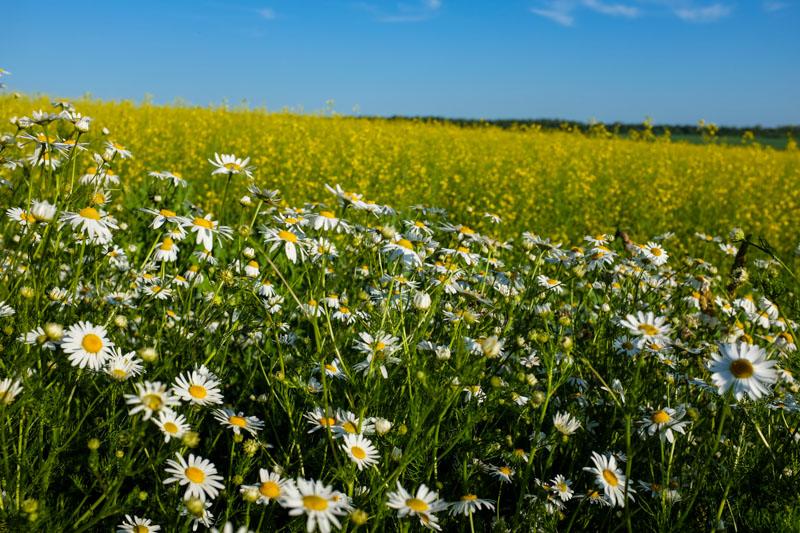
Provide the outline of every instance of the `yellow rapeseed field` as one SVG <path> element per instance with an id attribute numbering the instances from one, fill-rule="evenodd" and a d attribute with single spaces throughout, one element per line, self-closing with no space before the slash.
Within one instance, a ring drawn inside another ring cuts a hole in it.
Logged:
<path id="1" fill-rule="evenodd" d="M 722 235 L 735 225 L 762 234 L 785 250 L 800 239 L 796 218 L 800 210 L 800 150 L 779 151 L 758 146 L 693 145 L 658 139 L 639 141 L 610 136 L 590 136 L 573 132 L 544 132 L 534 128 L 506 130 L 491 126 L 466 128 L 438 123 L 276 113 L 262 110 L 165 107 L 119 102 L 82 101 L 78 107 L 94 119 L 96 128 L 109 127 L 109 138 L 129 148 L 135 155 L 121 170 L 126 190 L 133 190 L 151 170 L 180 171 L 211 210 L 219 200 L 224 181 L 210 178 L 207 158 L 216 152 L 252 158 L 257 185 L 279 189 L 289 205 L 320 197 L 325 183 L 338 184 L 399 208 L 418 203 L 444 207 L 478 230 L 489 224 L 483 213 L 497 213 L 505 220 L 504 231 L 511 237 L 525 230 L 573 242 L 587 233 L 625 229 L 639 242 L 660 232 L 676 231 L 682 249 L 695 252 L 697 240 L 687 238 L 697 231 Z M 22 115 L 35 108 L 50 109 L 50 99 L 0 97 L 0 115 Z"/>

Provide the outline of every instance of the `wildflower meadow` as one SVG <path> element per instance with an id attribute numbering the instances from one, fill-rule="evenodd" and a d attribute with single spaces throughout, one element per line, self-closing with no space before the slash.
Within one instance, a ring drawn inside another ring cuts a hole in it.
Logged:
<path id="1" fill-rule="evenodd" d="M 343 531 L 796 531 L 800 529 L 800 416 L 797 349 L 800 156 L 797 150 L 674 143 L 665 139 L 484 127 L 221 108 L 183 108 L 88 101 L 74 102 L 0 96 L 0 204 L 3 210 L 0 273 L 0 531 L 150 532 Z"/>

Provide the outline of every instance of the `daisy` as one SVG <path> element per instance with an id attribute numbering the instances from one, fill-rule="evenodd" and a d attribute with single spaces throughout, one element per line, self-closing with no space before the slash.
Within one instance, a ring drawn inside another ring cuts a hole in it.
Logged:
<path id="1" fill-rule="evenodd" d="M 207 214 L 204 218 L 196 217 L 193 220 L 186 217 L 181 218 L 181 225 L 187 230 L 197 234 L 196 239 L 196 244 L 202 244 L 205 250 L 212 251 L 215 234 L 219 238 L 232 239 L 233 230 L 227 226 L 221 226 L 218 221 L 211 220 L 211 214 Z"/>
<path id="2" fill-rule="evenodd" d="M 111 229 L 119 229 L 112 217 L 105 216 L 102 212 L 92 207 L 86 207 L 76 212 L 64 211 L 59 218 L 60 228 L 68 224 L 76 231 L 88 233 L 90 243 L 95 244 L 106 244 L 112 240 Z"/>
<path id="3" fill-rule="evenodd" d="M 217 474 L 217 469 L 211 462 L 198 456 L 190 454 L 187 462 L 180 453 L 175 453 L 179 461 L 167 460 L 167 466 L 166 470 L 171 476 L 163 481 L 164 485 L 179 482 L 180 486 L 187 485 L 187 489 L 184 495 L 184 500 L 195 497 L 205 502 L 207 498 L 213 500 L 224 486 L 221 482 L 224 478 Z"/>
<path id="4" fill-rule="evenodd" d="M 180 439 L 186 432 L 191 431 L 191 427 L 186 420 L 184 416 L 171 411 L 163 410 L 159 412 L 158 419 L 159 420 L 153 419 L 154 422 L 164 434 L 165 438 L 165 444 L 173 438 Z"/>
<path id="5" fill-rule="evenodd" d="M 361 472 L 364 467 L 368 467 L 379 462 L 378 460 L 379 454 L 377 450 L 370 441 L 361 435 L 356 434 L 354 435 L 345 435 L 343 441 L 342 447 L 345 451 L 350 459 L 354 462 Z"/>
<path id="6" fill-rule="evenodd" d="M 490 500 L 482 499 L 478 498 L 475 494 L 468 493 L 460 498 L 459 502 L 453 502 L 449 504 L 450 509 L 449 513 L 453 516 L 460 514 L 467 516 L 482 508 L 486 508 L 490 510 L 494 510 L 495 506 Z"/>
<path id="7" fill-rule="evenodd" d="M 593 467 L 584 467 L 583 470 L 595 474 L 596 476 L 595 482 L 597 486 L 603 488 L 605 495 L 610 501 L 612 506 L 617 506 L 624 507 L 626 502 L 625 499 L 627 480 L 622 471 L 618 469 L 616 460 L 613 455 L 607 456 L 592 452 L 592 460 L 595 466 Z M 633 500 L 632 494 L 635 494 L 635 490 L 631 487 L 627 487 L 627 498 Z"/>
<path id="8" fill-rule="evenodd" d="M 219 388 L 220 383 L 213 374 L 205 373 L 196 370 L 177 376 L 172 390 L 180 399 L 193 405 L 204 406 L 223 403 L 223 397 Z"/>
<path id="9" fill-rule="evenodd" d="M 304 414 L 304 415 L 308 422 L 314 426 L 308 433 L 312 433 L 323 428 L 331 428 L 338 422 L 335 418 L 326 415 L 322 408 L 318 407 L 311 411 Z"/>
<path id="10" fill-rule="evenodd" d="M 571 487 L 571 481 L 563 476 L 559 474 L 550 482 L 550 486 L 553 493 L 559 497 L 564 502 L 568 501 L 573 498 L 574 492 Z"/>
<path id="11" fill-rule="evenodd" d="M 643 247 L 643 251 L 647 259 L 653 264 L 657 266 L 660 266 L 666 263 L 669 257 L 667 252 L 659 245 L 654 242 L 649 242 Z"/>
<path id="12" fill-rule="evenodd" d="M 492 475 L 496 476 L 502 482 L 507 483 L 511 483 L 513 477 L 515 473 L 515 470 L 507 466 L 500 466 L 498 467 L 491 465 L 488 468 L 488 472 Z"/>
<path id="13" fill-rule="evenodd" d="M 571 414 L 567 412 L 560 412 L 553 416 L 554 427 L 562 434 L 566 436 L 575 433 L 580 428 L 581 424 L 577 419 L 573 418 Z"/>
<path id="14" fill-rule="evenodd" d="M 110 159 L 114 154 L 119 154 L 122 159 L 132 158 L 132 153 L 123 146 L 118 143 L 106 141 L 106 152 L 110 156 L 106 159 Z"/>
<path id="15" fill-rule="evenodd" d="M 269 243 L 273 243 L 270 249 L 270 253 L 282 244 L 287 257 L 292 263 L 297 263 L 298 253 L 301 261 L 305 260 L 306 249 L 308 245 L 303 239 L 304 234 L 281 229 L 267 228 L 264 237 L 265 242 Z"/>
<path id="16" fill-rule="evenodd" d="M 604 245 L 600 245 L 590 250 L 586 258 L 587 266 L 590 271 L 600 268 L 601 269 L 606 265 L 611 265 L 614 261 L 616 253 L 612 251 Z"/>
<path id="17" fill-rule="evenodd" d="M 337 491 L 320 481 L 308 480 L 299 477 L 293 490 L 287 492 L 281 504 L 289 510 L 289 516 L 307 515 L 306 524 L 307 533 L 313 532 L 318 526 L 322 533 L 329 533 L 331 529 L 331 523 L 340 529 L 341 527 L 338 517 L 346 514 L 350 511 L 350 506 L 346 499 Z"/>
<path id="18" fill-rule="evenodd" d="M 61 347 L 68 354 L 71 364 L 82 369 L 88 365 L 92 370 L 100 370 L 112 354 L 111 348 L 115 345 L 107 337 L 106 327 L 100 326 L 95 326 L 88 322 L 79 322 L 70 327 L 63 337 Z"/>
<path id="19" fill-rule="evenodd" d="M 212 173 L 212 175 L 221 174 L 226 174 L 230 175 L 244 173 L 248 178 L 252 179 L 253 177 L 251 172 L 256 168 L 253 166 L 246 166 L 250 160 L 249 156 L 243 160 L 238 158 L 233 154 L 222 154 L 222 155 L 215 153 L 215 160 L 208 159 L 209 162 L 217 168 Z"/>
<path id="20" fill-rule="evenodd" d="M 652 436 L 658 433 L 661 442 L 668 441 L 673 444 L 674 440 L 673 430 L 685 435 L 684 427 L 689 423 L 680 421 L 685 416 L 686 412 L 684 406 L 679 406 L 678 409 L 666 408 L 659 409 L 654 411 L 648 416 L 639 421 L 640 426 L 639 431 L 642 436 L 648 435 Z"/>
<path id="21" fill-rule="evenodd" d="M 342 365 L 338 358 L 336 358 L 332 361 L 324 365 L 325 372 L 328 377 L 347 380 L 347 375 L 342 371 L 341 367 Z M 318 364 L 315 369 L 317 373 L 320 369 L 320 365 Z"/>
<path id="22" fill-rule="evenodd" d="M 157 210 L 153 208 L 140 208 L 139 211 L 153 215 L 154 218 L 150 225 L 150 228 L 157 229 L 163 226 L 166 222 L 179 223 L 183 222 L 183 217 L 179 216 L 176 212 L 166 209 Z"/>
<path id="23" fill-rule="evenodd" d="M 153 257 L 154 261 L 159 262 L 165 261 L 168 262 L 175 262 L 177 259 L 177 255 L 179 251 L 179 247 L 175 243 L 173 239 L 166 237 L 156 248 Z"/>
<path id="24" fill-rule="evenodd" d="M 5 405 L 11 404 L 15 399 L 18 394 L 22 392 L 23 388 L 19 379 L 4 378 L 0 383 L 0 401 Z"/>
<path id="25" fill-rule="evenodd" d="M 142 360 L 136 357 L 136 353 L 132 351 L 124 354 L 114 346 L 111 350 L 111 354 L 105 366 L 104 371 L 115 380 L 119 381 L 123 381 L 140 375 L 143 369 Z"/>
<path id="26" fill-rule="evenodd" d="M 766 351 L 760 347 L 742 342 L 735 343 L 724 343 L 719 346 L 719 353 L 710 354 L 712 358 L 707 367 L 712 374 L 711 380 L 718 388 L 719 395 L 724 395 L 732 386 L 737 400 L 741 401 L 746 394 L 752 399 L 757 400 L 764 394 L 770 393 L 769 384 L 777 382 L 777 372 L 775 368 L 776 361 L 768 360 Z"/>
<path id="27" fill-rule="evenodd" d="M 10 306 L 6 305 L 5 301 L 0 301 L 0 317 L 4 317 L 11 316 L 15 314 L 15 310 Z"/>
<path id="28" fill-rule="evenodd" d="M 443 500 L 439 499 L 438 493 L 430 490 L 427 486 L 423 484 L 419 486 L 414 497 L 403 488 L 398 479 L 397 484 L 397 491 L 388 493 L 388 499 L 387 506 L 398 511 L 398 516 L 402 518 L 406 516 L 415 516 L 419 517 L 423 526 L 440 531 L 437 518 L 433 513 L 447 509 L 447 503 Z"/>
<path id="29" fill-rule="evenodd" d="M 134 406 L 128 414 L 132 416 L 140 412 L 144 412 L 143 420 L 149 420 L 154 413 L 164 410 L 170 412 L 171 408 L 180 404 L 180 400 L 169 393 L 166 385 L 157 381 L 153 382 L 146 381 L 143 383 L 135 383 L 137 394 L 126 394 L 125 397 L 126 404 Z"/>
<path id="30" fill-rule="evenodd" d="M 249 432 L 252 435 L 254 435 L 259 431 L 263 429 L 264 425 L 263 421 L 254 416 L 247 416 L 240 412 L 237 413 L 229 408 L 214 410 L 214 417 L 224 426 L 231 428 L 238 436 L 242 430 Z"/>
<path id="31" fill-rule="evenodd" d="M 563 284 L 558 280 L 548 277 L 544 275 L 539 275 L 537 278 L 537 282 L 539 286 L 545 289 L 554 291 L 555 293 L 560 294 L 563 292 Z"/>
<path id="32" fill-rule="evenodd" d="M 200 525 L 204 526 L 206 529 L 210 528 L 215 516 L 208 510 L 212 507 L 212 502 L 208 501 L 206 502 L 202 502 L 202 508 L 191 511 L 187 508 L 185 501 L 181 508 L 181 516 L 190 516 L 192 521 L 192 532 L 196 531 Z M 219 531 L 215 528 L 212 528 L 212 531 Z"/>
<path id="33" fill-rule="evenodd" d="M 152 520 L 138 517 L 134 515 L 133 517 L 125 514 L 125 521 L 118 526 L 117 533 L 153 533 L 161 530 L 161 526 L 152 524 Z"/>
<path id="34" fill-rule="evenodd" d="M 15 222 L 20 226 L 24 227 L 35 224 L 37 221 L 36 217 L 20 208 L 10 208 L 6 210 L 6 216 L 11 220 Z"/>
<path id="35" fill-rule="evenodd" d="M 285 497 L 286 493 L 296 490 L 294 483 L 291 479 L 284 479 L 278 473 L 272 472 L 266 469 L 259 469 L 259 474 L 260 484 L 256 485 L 242 485 L 239 492 L 243 492 L 249 489 L 253 489 L 257 490 L 259 494 L 259 498 L 255 503 L 264 505 L 268 504 L 273 500 L 280 501 Z"/>
<path id="36" fill-rule="evenodd" d="M 389 256 L 389 260 L 402 260 L 403 264 L 409 267 L 417 267 L 422 266 L 422 260 L 414 248 L 413 244 L 407 239 L 401 238 L 396 241 L 390 242 L 383 246 L 382 251 Z"/>
<path id="37" fill-rule="evenodd" d="M 654 343 L 663 346 L 668 346 L 671 342 L 668 336 L 671 331 L 671 327 L 667 323 L 667 318 L 662 316 L 656 317 L 653 312 L 644 313 L 639 311 L 636 316 L 632 315 L 627 315 L 625 319 L 620 321 L 621 325 L 629 329 L 632 334 L 638 337 L 637 342 L 637 347 L 641 349 L 645 344 Z"/>
<path id="38" fill-rule="evenodd" d="M 172 182 L 173 187 L 187 187 L 187 183 L 180 172 L 174 172 L 166 171 L 158 172 L 152 171 L 147 173 L 148 175 L 163 181 L 168 180 Z"/>
<path id="39" fill-rule="evenodd" d="M 18 341 L 29 345 L 38 345 L 43 349 L 48 349 L 52 351 L 56 350 L 56 344 L 51 341 L 42 327 L 37 328 L 17 338 Z M 0 310 L 2 307 L 2 302 L 0 302 Z"/>
<path id="40" fill-rule="evenodd" d="M 337 217 L 332 211 L 321 211 L 312 218 L 311 223 L 315 230 L 319 230 L 330 231 L 335 229 L 337 233 L 344 232 L 349 233 L 352 229 L 346 221 Z"/>

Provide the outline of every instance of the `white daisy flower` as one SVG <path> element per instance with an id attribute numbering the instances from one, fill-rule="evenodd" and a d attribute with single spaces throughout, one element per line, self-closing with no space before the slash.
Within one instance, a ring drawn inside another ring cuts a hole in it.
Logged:
<path id="1" fill-rule="evenodd" d="M 173 438 L 179 439 L 187 432 L 191 430 L 191 427 L 186 420 L 184 416 L 176 413 L 173 411 L 163 410 L 158 413 L 158 419 L 153 419 L 153 421 L 163 433 L 165 437 L 165 444 Z"/>
<path id="2" fill-rule="evenodd" d="M 239 492 L 244 492 L 249 489 L 254 489 L 258 491 L 259 497 L 255 503 L 264 505 L 268 504 L 273 500 L 279 501 L 283 499 L 287 492 L 291 492 L 296 490 L 293 480 L 282 478 L 280 474 L 264 469 L 259 469 L 259 474 L 260 484 L 256 485 L 242 485 Z"/>
<path id="3" fill-rule="evenodd" d="M 81 368 L 89 367 L 93 370 L 100 370 L 113 354 L 111 348 L 115 345 L 107 337 L 106 327 L 100 326 L 95 326 L 88 322 L 79 322 L 70 327 L 63 337 L 61 347 L 63 351 L 69 354 L 69 360 L 72 365 Z"/>
<path id="4" fill-rule="evenodd" d="M 359 434 L 351 435 L 344 435 L 342 447 L 348 456 L 356 465 L 360 471 L 367 467 L 378 463 L 379 452 L 369 440 Z"/>
<path id="5" fill-rule="evenodd" d="M 214 410 L 214 417 L 224 426 L 231 428 L 236 435 L 241 434 L 242 430 L 249 432 L 252 435 L 254 435 L 259 431 L 263 429 L 264 425 L 263 421 L 254 416 L 247 416 L 240 412 L 236 412 L 229 408 Z"/>
<path id="6" fill-rule="evenodd" d="M 247 165 L 251 158 L 239 159 L 233 154 L 222 154 L 214 153 L 215 160 L 208 159 L 209 162 L 217 168 L 212 173 L 212 175 L 221 174 L 230 174 L 228 175 L 244 173 L 248 178 L 252 179 L 252 172 L 256 167 Z"/>
<path id="7" fill-rule="evenodd" d="M 221 482 L 224 478 L 217 474 L 217 469 L 209 460 L 190 454 L 187 462 L 180 453 L 175 453 L 179 461 L 167 460 L 168 467 L 166 471 L 172 475 L 163 481 L 164 485 L 177 482 L 182 486 L 187 484 L 187 489 L 184 495 L 184 500 L 195 497 L 205 502 L 207 498 L 213 500 L 224 486 Z"/>
<path id="8" fill-rule="evenodd" d="M 144 413 L 143 420 L 149 420 L 153 414 L 162 410 L 171 411 L 174 406 L 180 405 L 180 400 L 176 397 L 171 395 L 167 389 L 167 385 L 157 381 L 153 382 L 146 381 L 143 383 L 136 383 L 137 394 L 125 394 L 126 404 L 134 406 L 128 414 L 132 416 L 140 412 Z"/>
<path id="9" fill-rule="evenodd" d="M 204 373 L 194 369 L 193 371 L 177 376 L 172 390 L 180 399 L 193 405 L 204 406 L 223 403 L 223 397 L 219 388 L 220 383 L 213 374 Z"/>
<path id="10" fill-rule="evenodd" d="M 625 493 L 627 480 L 624 474 L 617 466 L 617 461 L 613 455 L 605 456 L 592 451 L 592 460 L 595 466 L 593 467 L 584 467 L 583 470 L 595 474 L 596 478 L 595 481 L 596 485 L 604 490 L 605 495 L 609 500 L 613 506 L 625 507 Z M 634 499 L 635 490 L 630 485 L 627 489 L 627 496 L 630 501 Z"/>
<path id="11" fill-rule="evenodd" d="M 768 360 L 766 351 L 760 347 L 741 342 L 735 343 L 724 343 L 719 346 L 719 353 L 710 354 L 712 358 L 707 367 L 712 374 L 711 380 L 718 389 L 719 395 L 724 395 L 729 389 L 733 388 L 736 399 L 740 402 L 746 395 L 755 400 L 770 392 L 769 384 L 777 382 L 776 361 Z"/>
<path id="12" fill-rule="evenodd" d="M 118 526 L 117 533 L 154 533 L 162 530 L 159 525 L 152 524 L 152 520 L 143 518 L 136 516 L 125 515 L 125 519 L 123 523 Z"/>
<path id="13" fill-rule="evenodd" d="M 443 500 L 439 499 L 437 492 L 432 491 L 424 484 L 420 485 L 413 496 L 403 488 L 398 479 L 397 484 L 397 491 L 391 492 L 387 494 L 388 498 L 387 506 L 398 511 L 398 517 L 415 516 L 419 517 L 422 525 L 428 528 L 437 530 L 441 529 L 438 523 L 438 519 L 434 513 L 447 509 L 447 503 Z"/>
<path id="14" fill-rule="evenodd" d="M 306 527 L 307 532 L 312 533 L 318 526 L 322 533 L 329 533 L 332 524 L 341 529 L 341 524 L 338 517 L 347 514 L 351 508 L 346 497 L 320 481 L 308 480 L 298 478 L 293 490 L 287 490 L 285 497 L 282 501 L 282 505 L 289 510 L 289 515 L 296 516 L 303 514 L 307 514 Z"/>

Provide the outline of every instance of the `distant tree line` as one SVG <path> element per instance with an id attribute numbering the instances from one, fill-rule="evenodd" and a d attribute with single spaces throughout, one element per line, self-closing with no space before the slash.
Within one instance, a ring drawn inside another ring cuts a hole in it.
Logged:
<path id="1" fill-rule="evenodd" d="M 700 135 L 707 129 L 708 124 L 682 125 L 653 125 L 646 123 L 589 123 L 556 119 L 496 119 L 492 120 L 476 119 L 457 119 L 429 116 L 417 117 L 395 116 L 386 117 L 390 120 L 413 120 L 451 124 L 463 127 L 480 127 L 490 125 L 506 129 L 510 129 L 535 125 L 547 130 L 578 130 L 585 133 L 596 130 L 598 125 L 602 124 L 607 131 L 623 135 L 634 132 L 643 133 L 648 130 L 654 135 L 661 136 L 666 134 L 679 135 Z M 715 126 L 715 135 L 721 137 L 740 137 L 749 131 L 757 138 L 777 138 L 786 139 L 788 135 L 796 139 L 800 133 L 800 127 L 793 126 L 764 127 L 759 125 L 748 127 Z"/>

